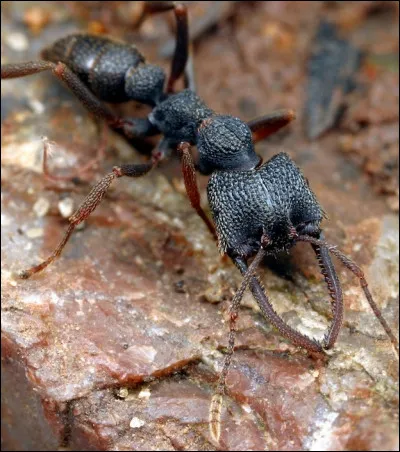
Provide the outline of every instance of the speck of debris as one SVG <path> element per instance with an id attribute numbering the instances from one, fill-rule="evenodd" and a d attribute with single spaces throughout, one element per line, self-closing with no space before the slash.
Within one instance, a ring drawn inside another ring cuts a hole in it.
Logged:
<path id="1" fill-rule="evenodd" d="M 251 413 L 252 410 L 250 406 L 248 405 L 242 405 L 242 409 L 247 413 Z"/>
<path id="2" fill-rule="evenodd" d="M 129 394 L 129 390 L 126 388 L 119 388 L 117 391 L 116 396 L 122 399 L 123 399 L 127 398 Z"/>
<path id="3" fill-rule="evenodd" d="M 320 373 L 318 370 L 315 370 L 311 372 L 311 374 L 314 378 L 318 378 L 318 377 Z"/>
<path id="4" fill-rule="evenodd" d="M 16 51 L 23 51 L 27 49 L 29 44 L 29 42 L 27 38 L 24 34 L 17 32 L 13 33 L 9 33 L 8 35 L 6 34 L 5 38 L 7 43 L 9 47 Z"/>
<path id="5" fill-rule="evenodd" d="M 220 286 L 211 286 L 203 292 L 203 299 L 208 302 L 214 304 L 218 303 L 222 300 L 223 292 Z"/>
<path id="6" fill-rule="evenodd" d="M 141 426 L 145 425 L 145 421 L 142 420 L 136 417 L 133 417 L 130 422 L 130 427 L 133 428 L 133 429 L 143 427 Z"/>
<path id="7" fill-rule="evenodd" d="M 73 199 L 68 197 L 58 202 L 58 208 L 60 213 L 63 218 L 68 218 L 73 214 L 74 208 L 74 201 Z"/>
<path id="8" fill-rule="evenodd" d="M 147 399 L 150 398 L 151 394 L 151 392 L 149 388 L 148 388 L 141 390 L 139 394 L 138 393 L 138 398 L 142 399 L 143 398 Z"/>
<path id="9" fill-rule="evenodd" d="M 134 259 L 135 263 L 139 266 L 143 266 L 144 264 L 144 263 L 143 259 L 139 256 L 135 256 Z"/>
<path id="10" fill-rule="evenodd" d="M 11 219 L 5 215 L 3 214 L 1 214 L 1 226 L 7 226 L 11 224 Z"/>
<path id="11" fill-rule="evenodd" d="M 175 290 L 175 292 L 180 293 L 186 293 L 185 282 L 184 280 L 179 280 L 174 284 Z"/>
<path id="12" fill-rule="evenodd" d="M 29 105 L 32 109 L 34 113 L 38 114 L 42 114 L 45 110 L 45 108 L 44 104 L 36 99 L 29 99 L 28 101 Z"/>
<path id="13" fill-rule="evenodd" d="M 44 217 L 48 212 L 50 207 L 50 203 L 48 199 L 41 197 L 35 203 L 33 207 L 33 210 L 37 217 Z"/>
<path id="14" fill-rule="evenodd" d="M 31 239 L 41 237 L 43 236 L 44 232 L 43 228 L 31 228 L 26 231 L 26 236 Z"/>
<path id="15" fill-rule="evenodd" d="M 8 282 L 10 285 L 15 287 L 17 284 L 17 282 L 12 278 L 14 278 L 14 274 L 12 272 L 5 270 L 1 270 L 1 274 L 2 282 L 8 281 Z"/>

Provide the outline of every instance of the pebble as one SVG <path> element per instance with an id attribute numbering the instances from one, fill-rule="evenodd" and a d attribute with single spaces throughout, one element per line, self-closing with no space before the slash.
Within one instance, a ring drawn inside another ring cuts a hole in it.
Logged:
<path id="1" fill-rule="evenodd" d="M 117 395 L 118 397 L 123 399 L 127 398 L 129 394 L 129 390 L 126 388 L 120 388 L 117 393 Z"/>
<path id="2" fill-rule="evenodd" d="M 26 236 L 31 239 L 41 237 L 43 236 L 44 232 L 43 228 L 31 228 L 26 231 Z"/>
<path id="3" fill-rule="evenodd" d="M 23 51 L 27 50 L 29 43 L 27 38 L 24 34 L 17 32 L 13 32 L 15 33 L 10 33 L 5 35 L 5 38 L 7 43 L 9 47 L 16 51 Z"/>
<path id="4" fill-rule="evenodd" d="M 50 203 L 48 199 L 44 198 L 39 198 L 35 203 L 33 207 L 33 210 L 37 217 L 44 217 L 48 212 L 50 207 Z"/>
<path id="5" fill-rule="evenodd" d="M 74 210 L 74 201 L 73 199 L 68 197 L 58 202 L 58 208 L 60 213 L 63 218 L 68 218 L 73 214 Z"/>
<path id="6" fill-rule="evenodd" d="M 141 390 L 139 394 L 138 393 L 138 398 L 143 398 L 147 399 L 150 398 L 151 394 L 151 393 L 150 389 L 146 388 L 146 389 Z"/>
<path id="7" fill-rule="evenodd" d="M 145 425 L 145 421 L 142 420 L 136 417 L 133 417 L 129 424 L 131 428 L 139 428 Z"/>

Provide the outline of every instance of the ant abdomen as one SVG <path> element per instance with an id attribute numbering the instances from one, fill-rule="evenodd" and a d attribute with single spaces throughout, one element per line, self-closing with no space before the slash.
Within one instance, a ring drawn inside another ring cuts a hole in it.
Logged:
<path id="1" fill-rule="evenodd" d="M 135 68 L 145 60 L 136 47 L 107 37 L 85 34 L 73 34 L 58 40 L 49 47 L 43 50 L 41 55 L 44 60 L 56 63 L 61 62 L 68 66 L 91 90 L 100 100 L 115 103 L 128 101 L 125 89 L 125 79 L 127 71 L 131 68 Z"/>

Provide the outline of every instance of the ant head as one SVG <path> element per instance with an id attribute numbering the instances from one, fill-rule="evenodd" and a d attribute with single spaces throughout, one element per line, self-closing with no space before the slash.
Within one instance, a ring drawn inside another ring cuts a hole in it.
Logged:
<path id="1" fill-rule="evenodd" d="M 210 174 L 214 171 L 219 170 L 245 170 L 254 168 L 259 164 L 260 160 L 254 150 L 251 131 L 247 125 L 238 118 L 230 116 L 215 115 L 202 121 L 197 131 L 197 145 L 199 153 L 199 171 L 203 174 Z"/>
<path id="2" fill-rule="evenodd" d="M 314 237 L 318 239 L 321 235 L 320 220 L 314 220 L 307 222 L 303 222 L 295 226 L 287 216 L 283 215 L 274 217 L 274 221 L 264 226 L 264 230 L 263 235 L 264 239 L 264 243 L 262 243 L 263 248 L 267 251 L 273 252 L 290 249 L 298 239 L 299 236 L 305 236 Z"/>
<path id="3" fill-rule="evenodd" d="M 125 92 L 130 99 L 153 106 L 157 104 L 163 97 L 163 89 L 165 81 L 165 74 L 162 68 L 154 65 L 146 64 L 140 64 L 139 66 L 130 68 L 125 77 Z"/>
<path id="4" fill-rule="evenodd" d="M 265 230 L 265 235 L 270 239 L 270 243 L 267 243 L 271 250 L 287 250 L 293 246 L 298 240 L 299 236 L 307 236 L 319 238 L 321 234 L 321 230 L 320 225 L 322 218 L 321 216 L 316 217 L 317 211 L 311 209 L 307 209 L 302 212 L 301 218 L 293 214 L 289 216 L 285 215 L 275 217 L 273 222 L 270 227 Z M 313 206 L 318 209 L 320 206 Z M 263 247 L 268 251 L 268 247 Z"/>

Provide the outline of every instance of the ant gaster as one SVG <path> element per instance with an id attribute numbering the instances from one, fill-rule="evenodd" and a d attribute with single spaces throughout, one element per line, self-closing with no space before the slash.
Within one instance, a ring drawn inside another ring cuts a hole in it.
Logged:
<path id="1" fill-rule="evenodd" d="M 212 399 L 210 410 L 210 432 L 217 442 L 220 436 L 220 421 L 225 382 L 234 348 L 236 323 L 240 302 L 248 285 L 265 318 L 293 343 L 313 353 L 320 353 L 333 347 L 339 333 L 343 317 L 343 299 L 341 286 L 330 256 L 330 252 L 358 277 L 367 300 L 398 353 L 398 342 L 371 296 L 362 271 L 357 265 L 333 246 L 325 242 L 320 226 L 324 213 L 304 176 L 287 154 L 280 153 L 264 164 L 255 152 L 254 143 L 270 135 L 295 118 L 291 110 L 279 111 L 246 123 L 235 117 L 215 114 L 195 93 L 193 75 L 186 71 L 186 89 L 177 93 L 173 93 L 175 82 L 183 75 L 189 56 L 188 24 L 186 7 L 172 2 L 144 2 L 142 20 L 146 14 L 173 9 L 177 24 L 177 41 L 166 92 L 164 92 L 165 72 L 157 66 L 146 64 L 144 58 L 135 47 L 105 37 L 77 34 L 61 39 L 42 52 L 43 61 L 4 65 L 1 69 L 1 79 L 19 77 L 50 70 L 62 80 L 91 113 L 104 120 L 112 127 L 119 129 L 128 137 L 163 135 L 149 162 L 144 164 L 129 164 L 116 167 L 96 184 L 79 208 L 69 219 L 70 224 L 62 240 L 50 257 L 40 264 L 20 273 L 21 278 L 27 278 L 42 270 L 59 256 L 76 226 L 87 218 L 100 202 L 114 180 L 122 176 L 139 177 L 146 174 L 166 157 L 169 149 L 177 148 L 181 158 L 185 187 L 191 203 L 212 233 L 218 240 L 220 251 L 228 255 L 243 275 L 243 280 L 231 303 L 229 343 L 216 391 Z M 289 250 L 298 240 L 311 244 L 328 287 L 332 303 L 333 320 L 322 343 L 308 337 L 291 328 L 274 310 L 263 288 L 254 273 L 266 254 L 273 254 L 282 249 Z M 147 118 L 118 118 L 101 101 L 112 103 L 125 102 L 135 100 L 153 107 Z M 209 202 L 216 229 L 202 209 L 196 179 L 196 170 L 205 175 L 211 175 L 207 189 Z M 199 160 L 196 168 L 191 156 L 191 145 L 197 145 Z M 254 257 L 249 267 L 247 262 Z"/>

